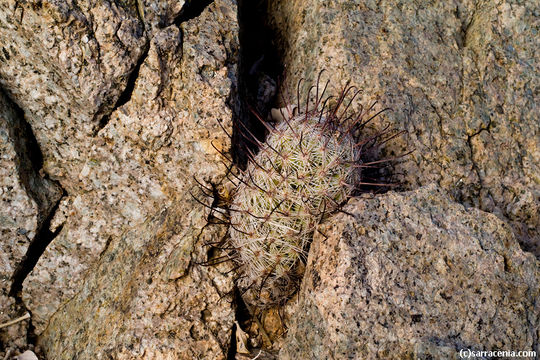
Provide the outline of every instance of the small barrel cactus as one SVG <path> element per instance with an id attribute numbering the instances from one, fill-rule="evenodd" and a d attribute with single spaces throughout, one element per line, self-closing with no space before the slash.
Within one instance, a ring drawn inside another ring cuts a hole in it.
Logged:
<path id="1" fill-rule="evenodd" d="M 302 268 L 316 225 L 346 202 L 361 182 L 361 155 L 364 142 L 358 143 L 352 133 L 361 122 L 364 114 L 336 115 L 350 88 L 346 88 L 337 100 L 337 104 L 331 109 L 326 107 L 326 101 L 321 105 L 322 96 L 316 95 L 311 109 L 306 105 L 305 111 L 295 115 L 291 106 L 285 108 L 282 121 L 274 126 L 264 124 L 268 129 L 267 141 L 259 144 L 258 154 L 252 154 L 246 169 L 240 173 L 230 206 L 230 247 L 235 248 L 235 261 L 239 264 L 240 274 L 237 284 L 251 304 L 262 306 L 278 304 L 289 298 L 298 286 L 302 273 Z"/>

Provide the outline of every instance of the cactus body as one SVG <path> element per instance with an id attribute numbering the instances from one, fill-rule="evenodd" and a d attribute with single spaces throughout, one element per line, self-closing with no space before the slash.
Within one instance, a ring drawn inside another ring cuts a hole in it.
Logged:
<path id="1" fill-rule="evenodd" d="M 360 167 L 356 166 L 360 160 L 360 152 L 353 137 L 338 126 L 329 114 L 315 110 L 305 114 L 301 114 L 283 121 L 270 130 L 267 139 L 242 174 L 232 200 L 230 238 L 231 246 L 236 249 L 241 274 L 238 283 L 239 289 L 251 295 L 246 297 L 256 304 L 264 306 L 282 302 L 292 294 L 299 283 L 298 278 L 302 275 L 301 264 L 304 259 L 316 225 L 326 216 L 334 211 L 351 196 L 356 184 L 360 181 Z"/>

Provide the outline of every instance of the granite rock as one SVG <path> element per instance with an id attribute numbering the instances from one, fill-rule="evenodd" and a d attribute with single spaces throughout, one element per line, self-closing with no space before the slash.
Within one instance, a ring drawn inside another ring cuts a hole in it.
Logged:
<path id="1" fill-rule="evenodd" d="M 297 306 L 280 354 L 280 359 L 324 359 L 376 358 L 401 359 L 456 358 L 460 349 L 485 350 L 539 350 L 540 308 L 538 302 L 540 294 L 540 265 L 533 255 L 521 250 L 509 226 L 491 214 L 455 203 L 437 185 L 429 185 L 415 191 L 354 199 L 344 210 L 321 225 L 312 245 Z"/>
<path id="2" fill-rule="evenodd" d="M 223 128 L 230 133 L 232 113 L 228 101 L 236 74 L 237 40 L 236 5 L 232 0 L 214 1 L 197 17 L 181 24 L 153 30 L 148 50 L 141 63 L 128 100 L 112 112 L 95 136 L 86 138 L 84 158 L 68 192 L 51 222 L 52 230 L 62 225 L 62 230 L 49 246 L 24 284 L 23 299 L 33 314 L 33 323 L 45 353 L 54 358 L 98 358 L 107 354 L 116 358 L 190 358 L 207 354 L 213 358 L 224 358 L 227 353 L 234 314 L 230 303 L 223 298 L 232 286 L 232 273 L 219 279 L 219 275 L 188 264 L 194 259 L 205 260 L 206 243 L 224 236 L 216 230 L 203 241 L 202 228 L 207 232 L 205 207 L 189 195 L 200 188 L 195 179 L 207 186 L 218 183 L 224 177 L 226 166 L 220 151 L 229 151 L 230 141 Z M 174 270 L 170 278 L 161 274 L 168 261 L 187 268 Z M 168 235 L 155 235 L 158 228 Z M 145 252 L 147 247 L 155 247 L 150 254 Z M 126 316 L 126 308 L 134 316 Z"/>
<path id="3" fill-rule="evenodd" d="M 61 305 L 40 337 L 39 344 L 50 359 L 97 359 L 101 358 L 128 359 L 187 359 L 202 358 L 225 359 L 234 322 L 234 311 L 227 297 L 233 286 L 229 263 L 217 267 L 203 267 L 196 262 L 206 260 L 205 243 L 224 236 L 225 226 L 206 226 L 206 209 L 184 199 L 190 199 L 187 189 L 175 203 L 119 237 L 114 237 L 93 267 L 73 298 Z"/>
<path id="4" fill-rule="evenodd" d="M 38 159 L 32 159 L 33 151 L 36 145 L 32 140 L 31 130 L 25 122 L 20 110 L 0 90 L 0 241 L 2 248 L 0 255 L 0 323 L 4 323 L 21 315 L 25 310 L 10 295 L 14 274 L 33 240 L 40 241 L 36 237 L 48 215 L 61 196 L 61 189 L 53 182 L 41 176 Z M 27 321 L 0 330 L 0 352 L 19 349 L 26 346 L 26 334 L 28 322 Z"/>
<path id="5" fill-rule="evenodd" d="M 237 85 L 238 37 L 237 9 L 235 0 L 195 1 L 106 0 L 30 1 L 7 0 L 0 3 L 0 85 L 17 106 L 0 94 L 1 205 L 2 240 L 10 250 L 1 254 L 2 306 L 14 313 L 22 310 L 7 293 L 14 268 L 56 204 L 49 231 L 59 232 L 23 284 L 22 299 L 32 314 L 32 324 L 43 356 L 52 359 L 158 359 L 227 358 L 234 354 L 234 325 L 236 312 L 229 296 L 234 288 L 231 262 L 208 268 L 199 264 L 216 256 L 206 244 L 222 240 L 228 232 L 224 225 L 209 225 L 209 210 L 198 201 L 212 205 L 216 199 L 204 196 L 198 181 L 215 193 L 226 175 L 228 162 L 220 152 L 228 153 Z M 295 89 L 299 78 L 315 80 L 320 69 L 325 68 L 334 94 L 349 80 L 360 89 L 359 103 L 367 104 L 376 99 L 395 110 L 377 118 L 369 132 L 381 129 L 386 123 L 409 134 L 387 144 L 380 156 L 394 156 L 415 148 L 414 154 L 394 164 L 393 171 L 405 188 L 419 191 L 352 200 L 346 211 L 325 222 L 315 236 L 301 293 L 285 307 L 288 334 L 271 349 L 248 349 L 253 356 L 271 358 L 275 349 L 281 347 L 281 358 L 371 357 L 390 358 L 449 358 L 463 347 L 474 349 L 507 348 L 539 350 L 538 263 L 533 256 L 519 248 L 539 254 L 539 203 L 538 44 L 538 6 L 532 1 L 410 3 L 402 0 L 378 1 L 270 1 L 269 23 L 276 32 L 275 44 L 286 70 L 282 89 Z M 273 341 L 283 333 L 280 309 L 260 316 Z M 26 344 L 27 323 L 22 323 L 1 339 L 20 349 Z M 43 163 L 30 161 L 32 132 L 43 154 Z M 266 98 L 273 93 L 273 80 L 262 74 L 268 86 L 259 86 Z M 267 344 L 252 337 L 245 342 L 256 347 Z M 66 194 L 59 202 L 61 189 L 47 178 L 58 180 Z M 247 70 L 258 64 L 243 64 Z"/>
<path id="6" fill-rule="evenodd" d="M 162 28 L 172 25 L 186 5 L 186 2 L 189 7 L 193 1 L 163 0 L 153 1 L 155 0 L 142 0 L 138 2 L 141 16 L 146 28 L 149 33 L 153 33 Z"/>
<path id="7" fill-rule="evenodd" d="M 64 188 L 70 193 L 77 190 L 77 176 L 86 158 L 92 136 L 101 128 L 117 102 L 148 43 L 135 1 L 113 1 L 101 0 L 96 2 L 82 1 L 24 1 L 8 0 L 0 3 L 0 84 L 23 110 L 43 153 L 45 172 L 55 180 L 59 180 Z"/>
<path id="8" fill-rule="evenodd" d="M 467 1 L 426 3 L 395 0 L 353 3 L 344 0 L 322 1 L 270 1 L 270 24 L 277 33 L 276 45 L 286 67 L 284 88 L 295 89 L 299 78 L 315 81 L 320 70 L 326 69 L 323 80 L 330 77 L 334 95 L 348 80 L 360 90 L 359 103 L 370 104 L 377 98 L 380 104 L 376 111 L 389 106 L 393 111 L 385 113 L 374 126 L 378 131 L 388 123 L 397 130 L 407 130 L 407 134 L 386 145 L 386 156 L 398 155 L 414 149 L 414 153 L 395 166 L 394 172 L 409 190 L 435 181 L 462 204 L 471 205 L 495 214 L 512 225 L 515 233 L 524 249 L 540 255 L 540 200 L 540 143 L 539 58 L 538 54 L 540 23 L 537 16 L 540 10 L 536 1 L 509 1 L 503 0 L 480 2 Z"/>

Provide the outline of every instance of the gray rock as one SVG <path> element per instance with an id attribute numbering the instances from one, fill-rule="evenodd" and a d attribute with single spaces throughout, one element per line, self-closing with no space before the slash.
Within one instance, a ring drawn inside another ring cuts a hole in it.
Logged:
<path id="1" fill-rule="evenodd" d="M 188 359 L 201 358 L 226 359 L 235 313 L 226 296 L 232 289 L 232 280 L 229 263 L 218 267 L 202 267 L 195 262 L 205 260 L 205 243 L 224 236 L 226 229 L 222 226 L 206 227 L 205 208 L 184 200 L 190 196 L 186 193 L 180 195 L 177 202 L 142 224 L 123 235 L 112 240 L 79 288 L 77 294 L 59 308 L 40 337 L 39 344 L 51 359 L 96 359 L 110 357 L 117 359 Z"/>
<path id="2" fill-rule="evenodd" d="M 23 299 L 33 314 L 33 323 L 45 353 L 55 359 L 92 359 L 110 355 L 120 359 L 189 358 L 200 356 L 223 358 L 227 355 L 234 315 L 231 304 L 223 297 L 231 291 L 233 274 L 219 275 L 231 269 L 225 264 L 219 269 L 195 267 L 193 262 L 206 260 L 206 243 L 222 238 L 225 229 L 206 227 L 206 209 L 189 195 L 200 190 L 195 178 L 209 186 L 224 179 L 226 168 L 220 151 L 228 152 L 230 140 L 221 126 L 230 132 L 232 113 L 227 103 L 236 73 L 237 35 L 236 10 L 234 1 L 222 0 L 211 5 L 198 17 L 183 24 L 154 30 L 147 55 L 141 65 L 130 98 L 110 115 L 108 122 L 92 137 L 86 138 L 84 159 L 76 176 L 77 185 L 61 203 L 51 223 L 52 229 L 63 225 L 62 230 L 49 246 L 24 284 Z"/>
<path id="3" fill-rule="evenodd" d="M 324 77 L 332 80 L 334 94 L 349 80 L 361 90 L 360 103 L 369 104 L 378 98 L 381 105 L 375 109 L 390 107 L 394 110 L 385 114 L 374 127 L 379 130 L 388 122 L 397 130 L 407 130 L 408 135 L 388 143 L 385 156 L 398 155 L 414 148 L 414 153 L 396 166 L 395 171 L 410 190 L 435 181 L 458 201 L 493 213 L 512 224 L 515 233 L 524 249 L 540 255 L 540 184 L 540 157 L 539 58 L 538 53 L 540 24 L 538 20 L 538 1 L 438 2 L 428 4 L 400 0 L 353 2 L 342 0 L 332 2 L 292 1 L 273 1 L 270 6 L 271 24 L 278 33 L 276 44 L 286 66 L 286 88 L 294 90 L 300 77 L 314 81 L 322 68 L 328 71 Z"/>
<path id="4" fill-rule="evenodd" d="M 32 150 L 35 145 L 31 141 L 32 135 L 22 116 L 21 112 L 0 90 L 0 241 L 2 250 L 0 256 L 0 323 L 4 323 L 21 315 L 24 310 L 8 295 L 11 289 L 13 276 L 21 261 L 26 254 L 29 246 L 36 236 L 53 207 L 58 201 L 61 195 L 61 190 L 56 184 L 40 175 L 38 159 L 32 159 Z M 12 350 L 20 349 L 26 346 L 26 334 L 28 322 L 26 321 L 0 330 L 0 339 L 3 345 L 0 349 L 0 353 L 10 346 Z"/>
<path id="5" fill-rule="evenodd" d="M 143 18 L 147 31 L 153 33 L 162 28 L 172 25 L 175 20 L 178 16 L 183 8 L 186 4 L 186 1 L 180 0 L 181 1 L 175 0 L 142 0 L 138 2 L 138 6 L 140 6 L 140 13 Z M 199 1 L 187 1 L 188 5 L 191 5 Z"/>
<path id="6" fill-rule="evenodd" d="M 144 35 L 142 23 L 139 19 L 135 1 L 100 1 L 96 2 L 80 1 L 26 1 L 8 0 L 0 3 L 0 84 L 24 111 L 43 153 L 45 171 L 54 179 L 59 180 L 64 188 L 71 193 L 78 188 L 77 176 L 87 157 L 91 138 L 101 127 L 123 91 L 129 77 L 143 53 L 148 41 Z"/>
<path id="7" fill-rule="evenodd" d="M 386 358 L 390 359 L 413 358 L 457 358 L 459 349 L 486 350 L 539 350 L 540 308 L 538 302 L 540 294 L 540 265 L 533 255 L 522 251 L 508 226 L 493 215 L 474 208 L 467 208 L 455 203 L 434 184 L 414 191 L 400 194 L 392 192 L 372 198 L 357 198 L 344 208 L 345 213 L 337 214 L 321 225 L 312 245 L 298 302 L 280 355 L 281 359 L 349 359 Z"/>

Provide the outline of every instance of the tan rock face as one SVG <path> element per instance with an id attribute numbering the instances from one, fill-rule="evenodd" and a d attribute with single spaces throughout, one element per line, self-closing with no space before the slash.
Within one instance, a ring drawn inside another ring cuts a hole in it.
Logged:
<path id="1" fill-rule="evenodd" d="M 227 76 L 227 68 L 221 63 L 209 56 L 215 63 L 199 64 L 188 62 L 181 66 L 199 40 L 195 37 L 189 37 L 189 31 L 199 25 L 187 25 L 182 42 L 179 29 L 174 26 L 163 30 L 154 37 L 147 59 L 143 64 L 130 102 L 113 113 L 107 125 L 91 143 L 87 160 L 77 178 L 83 192 L 69 196 L 60 208 L 68 214 L 63 230 L 43 255 L 37 267 L 26 281 L 24 297 L 31 309 L 36 309 L 34 316 L 38 333 L 43 330 L 47 319 L 59 305 L 78 291 L 78 283 L 84 279 L 86 270 L 97 258 L 111 238 L 120 236 L 124 231 L 145 221 L 160 209 L 170 206 L 177 193 L 187 194 L 185 201 L 194 201 L 185 191 L 196 186 L 193 178 L 216 181 L 225 170 L 218 153 L 209 142 L 226 149 L 230 146 L 227 138 L 217 121 L 230 128 L 231 113 L 225 102 L 231 85 Z M 215 70 L 215 76 L 208 84 L 198 78 L 199 68 L 204 66 Z M 183 83 L 189 76 L 192 80 L 188 85 Z M 215 97 L 216 91 L 222 91 L 223 96 Z"/>
<path id="2" fill-rule="evenodd" d="M 206 242 L 213 242 L 224 236 L 224 229 L 207 227 L 205 208 L 191 197 L 199 188 L 194 178 L 202 182 L 216 182 L 224 177 L 225 166 L 217 149 L 228 151 L 230 142 L 222 127 L 230 130 L 232 113 L 227 103 L 236 73 L 237 41 L 236 6 L 232 1 L 217 1 L 196 18 L 180 25 L 148 30 L 149 48 L 141 64 L 129 99 L 102 122 L 77 122 L 100 107 L 86 107 L 93 95 L 68 88 L 54 88 L 58 93 L 63 92 L 68 101 L 82 101 L 85 108 L 75 115 L 74 110 L 50 131 L 43 132 L 46 161 L 53 162 L 65 172 L 65 177 L 59 177 L 68 191 L 51 223 L 52 230 L 64 227 L 48 248 L 24 283 L 23 300 L 32 313 L 32 321 L 46 355 L 56 359 L 88 358 L 93 359 L 110 354 L 116 358 L 224 358 L 227 354 L 234 315 L 231 304 L 224 298 L 232 289 L 232 272 L 226 276 L 219 273 L 232 270 L 225 265 L 219 270 L 196 266 L 193 262 L 206 260 Z M 114 57 L 114 48 L 101 48 L 101 57 L 108 56 L 107 65 L 114 74 L 129 74 L 137 57 Z M 104 87 L 123 89 L 125 78 L 115 80 L 113 74 L 106 73 L 79 80 L 95 91 Z M 29 112 L 34 107 L 44 111 L 42 100 L 31 103 L 27 94 L 12 92 Z M 101 23 L 106 27 L 115 25 L 115 18 L 100 18 L 109 14 L 105 10 L 94 13 L 92 30 Z M 134 32 L 131 36 L 131 55 L 144 52 L 146 40 Z M 65 134 L 76 131 L 80 136 L 60 145 L 54 138 L 55 131 Z M 13 66 L 0 76 L 9 89 L 11 83 L 7 71 L 20 72 L 19 77 L 24 80 L 27 70 Z M 130 5 L 108 4 L 121 13 L 120 23 L 128 22 Z M 46 150 L 60 147 L 70 150 L 67 157 Z M 43 115 L 44 122 L 66 115 L 52 112 Z M 43 123 L 32 124 L 38 134 Z M 90 30 L 83 28 L 78 36 L 83 37 Z M 63 24 L 65 32 L 71 31 L 69 25 Z M 49 59 L 50 54 L 39 54 L 42 58 Z M 48 164 L 45 171 L 54 172 Z"/>
<path id="3" fill-rule="evenodd" d="M 93 359 L 110 356 L 116 359 L 184 359 L 203 358 L 224 359 L 227 353 L 235 313 L 225 295 L 232 290 L 232 276 L 222 274 L 231 269 L 226 263 L 220 267 L 205 267 L 195 264 L 196 259 L 205 260 L 205 243 L 225 235 L 224 226 L 202 228 L 206 224 L 204 210 L 184 200 L 190 196 L 185 192 L 177 202 L 119 238 L 114 238 L 88 274 L 84 283 L 79 285 L 78 293 L 53 315 L 39 342 L 51 359 Z"/>
<path id="4" fill-rule="evenodd" d="M 533 255 L 520 249 L 509 227 L 492 215 L 473 208 L 467 209 L 455 203 L 434 184 L 412 192 L 399 194 L 391 192 L 375 198 L 355 199 L 344 209 L 350 214 L 338 214 L 321 226 L 313 242 L 297 308 L 280 354 L 281 359 L 308 359 L 389 358 L 454 358 L 460 349 L 514 349 L 539 350 L 537 341 L 540 309 L 537 303 L 539 295 L 540 265 Z"/>
<path id="5" fill-rule="evenodd" d="M 71 192 L 78 188 L 76 179 L 89 148 L 89 139 L 100 129 L 103 116 L 110 112 L 119 97 L 147 42 L 142 24 L 138 18 L 136 6 L 126 2 L 97 1 L 92 4 L 86 1 L 38 1 L 24 2 L 8 0 L 0 4 L 0 83 L 23 109 L 44 154 L 46 172 L 55 179 L 60 180 L 64 188 Z"/>
<path id="6" fill-rule="evenodd" d="M 355 4 L 340 0 L 330 2 L 296 1 L 274 1 L 270 7 L 271 22 L 278 33 L 277 43 L 286 67 L 287 88 L 294 88 L 300 77 L 315 80 L 320 69 L 325 69 L 337 89 L 348 79 L 361 90 L 360 98 L 365 105 L 378 97 L 382 107 L 392 107 L 383 118 L 398 130 L 408 130 L 408 135 L 387 145 L 388 154 L 399 154 L 411 149 L 416 151 L 395 169 L 409 189 L 436 181 L 458 201 L 493 213 L 511 223 L 523 248 L 539 255 L 540 229 L 539 217 L 540 131 L 538 99 L 539 76 L 538 39 L 539 24 L 535 17 L 539 9 L 535 2 L 498 1 L 477 3 L 467 1 L 458 3 L 440 2 L 429 4 L 395 0 L 379 2 L 369 1 Z"/>
<path id="7" fill-rule="evenodd" d="M 16 304 L 15 299 L 8 295 L 12 286 L 12 277 L 26 253 L 31 242 L 35 239 L 47 216 L 61 196 L 61 192 L 58 186 L 51 181 L 38 174 L 37 164 L 33 163 L 31 158 L 33 145 L 29 140 L 31 136 L 30 131 L 22 118 L 22 114 L 10 100 L 0 90 L 0 241 L 1 245 L 0 260 L 0 324 L 16 318 L 25 311 L 20 305 Z M 0 330 L 0 352 L 21 349 L 27 345 L 26 336 L 28 321 Z"/>
<path id="8" fill-rule="evenodd" d="M 232 146 L 220 124 L 231 134 L 233 91 L 238 82 L 238 32 L 236 0 L 217 0 L 202 10 L 207 1 L 139 0 L 5 1 L 0 2 L 0 88 L 21 108 L 43 154 L 43 170 L 31 160 L 26 125 L 15 106 L 0 91 L 0 277 L 2 322 L 24 310 L 6 295 L 15 268 L 52 209 L 58 203 L 49 231 L 60 231 L 23 284 L 22 299 L 30 311 L 42 358 L 56 359 L 222 359 L 230 357 L 235 304 L 229 303 L 235 275 L 230 262 L 207 268 L 198 264 L 214 256 L 207 246 L 228 236 L 225 225 L 208 225 L 208 210 L 190 195 L 205 200 L 195 179 L 212 188 L 224 179 L 227 170 L 220 153 Z M 292 319 L 286 338 L 275 343 L 282 358 L 345 358 L 352 354 L 360 358 L 455 357 L 458 347 L 538 349 L 538 262 L 516 245 L 538 254 L 539 225 L 539 145 L 537 8 L 532 1 L 517 3 L 510 1 L 419 4 L 408 1 L 270 1 L 270 22 L 277 35 L 274 39 L 286 69 L 286 88 L 294 90 L 300 77 L 313 81 L 324 67 L 335 94 L 347 79 L 362 90 L 358 100 L 366 104 L 378 97 L 382 106 L 394 109 L 372 124 L 374 132 L 388 122 L 397 130 L 408 130 L 408 135 L 388 143 L 382 156 L 396 155 L 415 148 L 415 152 L 392 168 L 408 190 L 434 182 L 438 185 L 403 194 L 390 193 L 371 199 L 355 199 L 347 209 L 353 215 L 339 215 L 326 222 L 316 236 L 296 310 L 289 303 L 284 316 Z M 26 344 L 27 322 L 0 332 L 1 341 L 21 350 Z M 254 64 L 243 65 L 264 81 L 254 99 L 271 97 L 274 82 Z M 261 318 L 273 340 L 283 332 L 280 310 Z M 243 345 L 266 344 L 258 339 L 247 339 Z M 66 195 L 60 200 L 61 189 L 46 177 L 58 180 Z M 273 356 L 267 348 L 259 358 Z"/>

